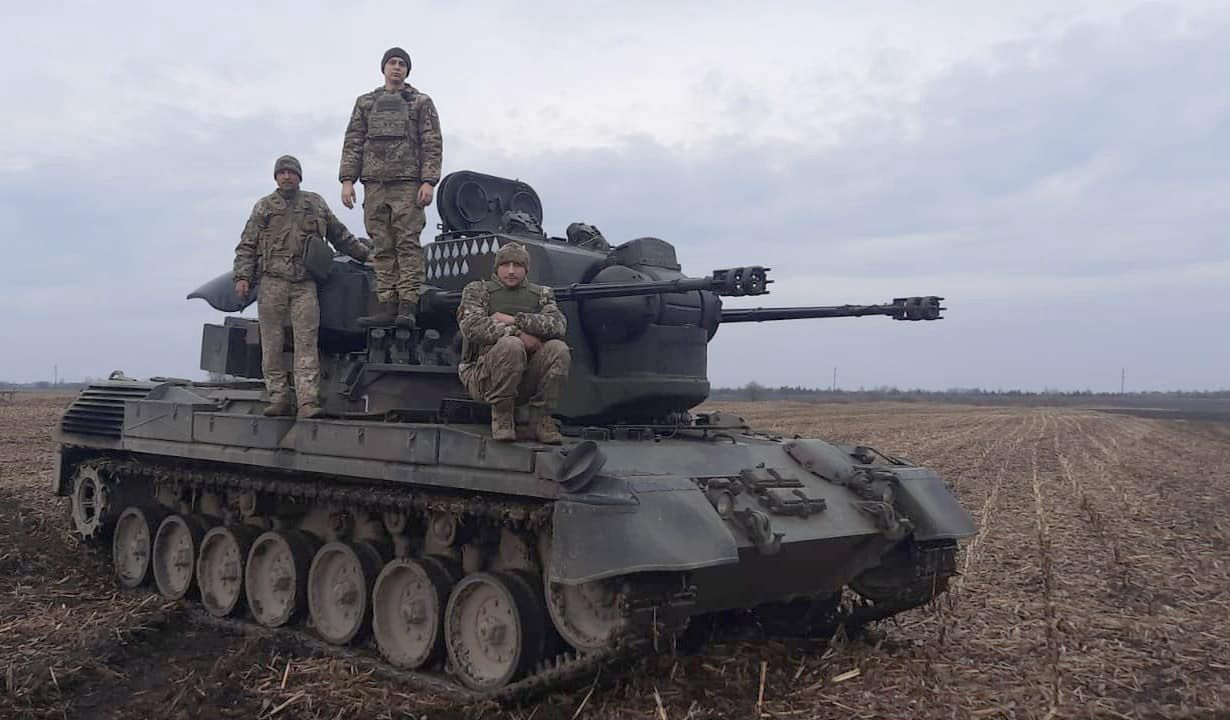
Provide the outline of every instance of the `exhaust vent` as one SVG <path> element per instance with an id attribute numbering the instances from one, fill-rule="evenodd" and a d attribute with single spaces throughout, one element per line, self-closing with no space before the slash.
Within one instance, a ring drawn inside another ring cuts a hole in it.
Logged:
<path id="1" fill-rule="evenodd" d="M 124 419 L 124 401 L 145 398 L 156 383 L 129 381 L 106 381 L 91 384 L 75 399 L 63 415 L 61 426 L 62 432 L 71 433 L 120 437 Z"/>

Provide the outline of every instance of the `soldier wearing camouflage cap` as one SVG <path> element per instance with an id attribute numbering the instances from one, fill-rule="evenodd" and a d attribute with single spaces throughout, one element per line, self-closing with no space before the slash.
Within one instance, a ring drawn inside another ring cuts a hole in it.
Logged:
<path id="1" fill-rule="evenodd" d="M 300 190 L 302 171 L 300 161 L 286 154 L 276 160 L 273 170 L 278 189 L 255 204 L 236 248 L 233 275 L 236 295 L 246 299 L 254 282 L 260 278 L 257 303 L 262 353 L 262 369 L 271 403 L 263 413 L 268 416 L 294 415 L 283 357 L 285 325 L 291 324 L 294 343 L 294 383 L 299 417 L 318 417 L 323 414 L 319 401 L 319 360 L 317 343 L 319 324 L 319 309 L 316 284 L 307 265 L 309 244 L 329 242 L 341 252 L 362 261 L 367 259 L 369 252 L 335 216 L 319 194 Z"/>
<path id="2" fill-rule="evenodd" d="M 411 66 L 409 54 L 398 46 L 385 51 L 380 64 L 385 84 L 357 98 L 345 133 L 339 173 L 342 203 L 352 209 L 356 198 L 354 182 L 364 183 L 364 222 L 375 249 L 373 257 L 379 306 L 375 314 L 358 319 L 363 326 L 396 325 L 414 327 L 415 313 L 425 276 L 420 234 L 426 224 L 424 208 L 431 204 L 435 185 L 439 183 L 442 159 L 442 139 L 438 115 L 431 98 L 405 82 Z"/>
<path id="3" fill-rule="evenodd" d="M 531 283 L 526 280 L 530 262 L 528 251 L 520 243 L 510 242 L 499 249 L 495 257 L 493 278 L 471 282 L 464 288 L 458 314 L 458 322 L 463 339 L 462 361 L 459 367 L 460 378 L 474 400 L 492 404 L 492 437 L 500 442 L 516 440 L 514 413 L 517 404 L 528 404 L 530 412 L 530 427 L 537 441 L 549 444 L 559 444 L 563 440 L 551 415 L 570 369 L 570 350 L 564 341 L 567 325 L 550 288 Z"/>

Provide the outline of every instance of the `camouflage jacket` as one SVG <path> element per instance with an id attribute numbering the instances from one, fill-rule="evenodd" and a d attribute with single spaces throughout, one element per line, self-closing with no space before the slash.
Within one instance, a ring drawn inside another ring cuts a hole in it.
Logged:
<path id="1" fill-rule="evenodd" d="M 322 197 L 315 193 L 301 190 L 288 200 L 276 191 L 262 198 L 256 203 L 246 224 L 236 250 L 233 271 L 233 281 L 254 279 L 260 273 L 297 282 L 309 277 L 303 262 L 308 241 L 317 238 L 326 239 L 340 252 L 362 261 L 367 259 L 368 251 L 333 214 Z"/>
<path id="2" fill-rule="evenodd" d="M 492 279 L 468 283 L 463 290 L 457 317 L 463 340 L 462 365 L 471 363 L 502 338 L 522 332 L 535 336 L 544 341 L 564 338 L 567 330 L 566 318 L 559 309 L 550 288 L 526 282 L 509 291 L 500 281 Z M 504 312 L 516 318 L 513 326 L 499 325 L 490 316 L 496 312 Z"/>
<path id="3" fill-rule="evenodd" d="M 399 94 L 389 93 L 382 86 L 357 98 L 345 133 L 338 180 L 372 182 L 397 181 L 418 181 L 439 184 L 442 159 L 442 138 L 437 111 L 430 97 L 407 85 Z"/>

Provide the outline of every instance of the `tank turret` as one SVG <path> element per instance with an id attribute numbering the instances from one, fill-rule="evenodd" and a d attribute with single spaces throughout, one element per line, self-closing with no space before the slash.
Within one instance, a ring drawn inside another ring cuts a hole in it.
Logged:
<path id="1" fill-rule="evenodd" d="M 332 389 L 325 405 L 333 413 L 391 413 L 423 419 L 467 403 L 455 374 L 461 346 L 455 319 L 461 288 L 471 281 L 489 277 L 495 252 L 507 242 L 521 242 L 531 253 L 530 281 L 552 287 L 569 324 L 567 341 L 573 352 L 572 369 L 557 414 L 573 423 L 671 423 L 708 397 L 707 346 L 721 324 L 877 315 L 912 321 L 941 319 L 939 297 L 899 298 L 882 305 L 733 309 L 723 307 L 722 298 L 756 297 L 768 293 L 768 268 L 753 266 L 715 270 L 704 277 L 685 276 L 670 242 L 648 236 L 613 246 L 592 226 L 574 223 L 568 238 L 548 237 L 542 229 L 542 203 L 528 183 L 463 171 L 443 178 L 439 193 L 442 233 L 425 248 L 429 288 L 421 298 L 418 330 L 362 329 L 354 322 L 374 300 L 372 278 L 363 266 L 347 258 L 339 258 L 328 281 L 320 285 L 322 367 Z M 214 373 L 260 379 L 259 335 L 252 321 L 230 318 L 225 324 L 205 326 L 201 368 Z M 239 309 L 228 275 L 222 275 L 188 296 L 204 298 L 222 311 Z"/>

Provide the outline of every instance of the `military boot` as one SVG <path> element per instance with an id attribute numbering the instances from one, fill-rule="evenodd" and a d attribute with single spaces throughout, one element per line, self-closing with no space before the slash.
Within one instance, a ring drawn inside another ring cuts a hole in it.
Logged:
<path id="1" fill-rule="evenodd" d="M 313 403 L 305 403 L 299 407 L 298 414 L 299 418 L 305 418 L 310 419 L 323 417 L 325 414 L 324 410 L 317 404 Z"/>
<path id="2" fill-rule="evenodd" d="M 273 400 L 263 411 L 263 415 L 269 417 L 277 417 L 292 416 L 295 412 L 288 396 L 283 395 Z"/>
<path id="3" fill-rule="evenodd" d="M 531 414 L 530 425 L 538 442 L 551 445 L 557 445 L 562 443 L 562 436 L 554 419 L 550 414 L 536 408 Z"/>
<path id="4" fill-rule="evenodd" d="M 399 305 L 399 309 L 396 315 L 395 324 L 399 327 L 410 329 L 414 329 L 416 326 L 417 301 L 402 300 Z"/>
<path id="5" fill-rule="evenodd" d="M 363 327 L 376 327 L 393 325 L 397 316 L 397 303 L 391 301 L 389 302 L 379 302 L 375 313 L 371 315 L 359 317 L 356 322 Z"/>
<path id="6" fill-rule="evenodd" d="M 492 438 L 497 441 L 504 442 L 516 441 L 514 411 L 515 405 L 512 398 L 491 403 L 491 422 Z"/>

